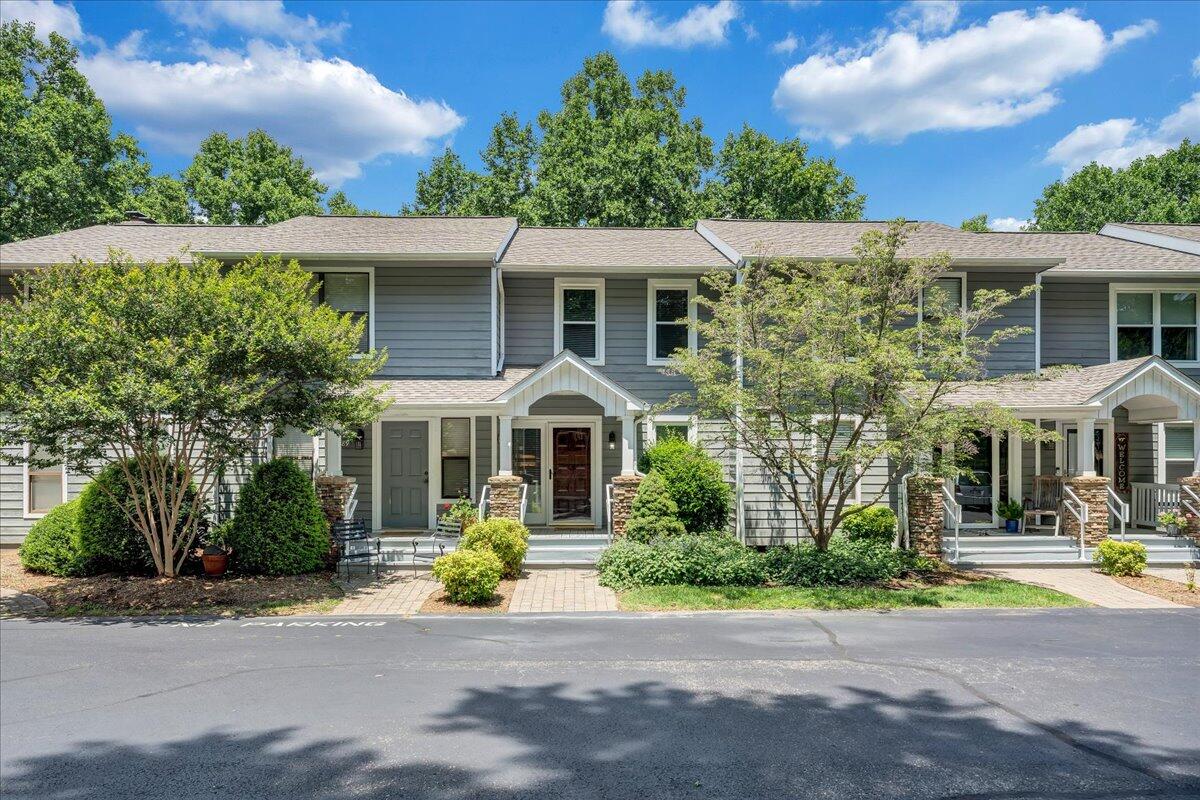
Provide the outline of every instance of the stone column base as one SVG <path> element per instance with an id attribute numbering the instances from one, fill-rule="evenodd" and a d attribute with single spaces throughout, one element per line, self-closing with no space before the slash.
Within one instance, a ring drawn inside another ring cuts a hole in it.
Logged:
<path id="1" fill-rule="evenodd" d="M 500 475 L 488 477 L 489 493 L 488 515 L 492 516 L 520 520 L 520 490 L 523 480 L 519 475 Z"/>
<path id="2" fill-rule="evenodd" d="M 331 524 L 343 518 L 346 505 L 351 495 L 357 479 L 347 476 L 318 476 L 315 480 L 315 490 L 324 515 Z"/>
<path id="3" fill-rule="evenodd" d="M 1187 519 L 1186 533 L 1200 546 L 1200 517 L 1191 513 L 1182 502 L 1181 506 Z M 1200 476 L 1184 476 L 1179 479 L 1180 487 L 1189 487 L 1200 496 Z M 1193 499 L 1191 504 L 1196 505 L 1196 503 Z"/>
<path id="4" fill-rule="evenodd" d="M 1085 546 L 1094 547 L 1109 537 L 1109 515 L 1107 490 L 1111 483 L 1110 478 L 1103 476 L 1077 476 L 1065 479 L 1065 484 L 1071 488 L 1088 509 L 1088 520 L 1083 536 Z M 1074 515 L 1064 508 L 1063 519 L 1063 532 L 1068 536 L 1079 539 L 1079 522 Z"/>
<path id="5" fill-rule="evenodd" d="M 944 528 L 945 513 L 942 496 L 943 478 L 934 476 L 920 475 L 911 477 L 907 482 L 908 494 L 908 512 L 909 546 L 920 555 L 932 559 L 942 559 L 942 536 Z"/>
<path id="6" fill-rule="evenodd" d="M 613 476 L 612 527 L 614 538 L 622 537 L 625 531 L 625 527 L 631 513 L 633 501 L 637 494 L 643 475 L 622 475 Z"/>

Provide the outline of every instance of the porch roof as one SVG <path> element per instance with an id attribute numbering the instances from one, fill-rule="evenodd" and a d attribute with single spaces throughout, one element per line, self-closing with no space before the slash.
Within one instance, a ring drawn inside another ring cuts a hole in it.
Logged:
<path id="1" fill-rule="evenodd" d="M 1046 369 L 1040 378 L 1028 373 L 994 380 L 966 383 L 958 386 L 944 398 L 951 406 L 964 406 L 979 403 L 994 403 L 1005 408 L 1033 412 L 1040 410 L 1060 412 L 1063 417 L 1073 414 L 1109 416 L 1117 406 L 1126 405 L 1133 421 L 1162 421 L 1172 419 L 1194 419 L 1200 416 L 1200 385 L 1156 355 L 1081 368 L 1062 367 Z"/>
<path id="2" fill-rule="evenodd" d="M 498 376 L 471 378 L 410 378 L 372 381 L 374 385 L 383 387 L 383 399 L 394 405 L 469 405 L 490 404 L 499 395 L 533 373 L 535 368 L 529 367 L 506 368 Z"/>

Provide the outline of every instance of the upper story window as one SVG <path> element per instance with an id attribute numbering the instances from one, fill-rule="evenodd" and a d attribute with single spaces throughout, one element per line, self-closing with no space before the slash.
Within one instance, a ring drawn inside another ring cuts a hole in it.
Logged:
<path id="1" fill-rule="evenodd" d="M 66 500 L 66 473 L 61 465 L 34 468 L 29 466 L 28 460 L 32 452 L 29 445 L 26 445 L 25 452 L 26 462 L 23 469 L 24 516 L 32 518 L 42 516 Z"/>
<path id="2" fill-rule="evenodd" d="M 696 345 L 696 333 L 691 324 L 696 320 L 696 307 L 693 301 L 696 293 L 696 280 L 660 280 L 650 279 L 648 283 L 648 302 L 647 365 L 663 365 L 668 363 L 670 357 L 675 350 L 686 347 L 695 351 Z"/>
<path id="3" fill-rule="evenodd" d="M 320 283 L 317 300 L 344 314 L 349 312 L 355 321 L 365 320 L 363 335 L 359 347 L 360 353 L 373 349 L 374 325 L 371 315 L 373 304 L 373 273 L 366 270 L 349 269 L 347 270 L 327 270 L 314 272 L 314 276 Z"/>
<path id="4" fill-rule="evenodd" d="M 441 497 L 448 498 L 471 497 L 471 420 L 465 418 L 442 418 L 441 423 Z"/>
<path id="5" fill-rule="evenodd" d="M 570 350 L 590 364 L 603 366 L 605 337 L 604 279 L 555 279 L 555 353 Z"/>
<path id="6" fill-rule="evenodd" d="M 1111 318 L 1113 328 L 1111 358 L 1119 360 L 1155 355 L 1172 362 L 1196 362 L 1199 319 L 1198 313 L 1197 292 L 1195 288 L 1143 288 L 1124 286 L 1114 286 L 1112 291 Z"/>
<path id="7" fill-rule="evenodd" d="M 961 274 L 947 273 L 933 281 L 931 285 L 936 291 L 932 292 L 922 291 L 918 301 L 918 320 L 935 319 L 947 310 L 951 310 L 961 313 L 964 307 L 966 275 Z"/>

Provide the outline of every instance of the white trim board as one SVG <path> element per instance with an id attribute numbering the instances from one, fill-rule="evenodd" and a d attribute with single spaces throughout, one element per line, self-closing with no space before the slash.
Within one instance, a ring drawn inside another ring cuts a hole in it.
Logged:
<path id="1" fill-rule="evenodd" d="M 697 349 L 697 332 L 695 326 L 697 319 L 696 297 L 697 293 L 697 281 L 693 279 L 672 279 L 652 278 L 647 280 L 647 366 L 665 366 L 671 364 L 671 358 L 656 357 L 656 342 L 657 324 L 671 324 L 659 322 L 656 317 L 656 294 L 658 290 L 687 290 L 687 347 L 694 353 Z"/>
<path id="2" fill-rule="evenodd" d="M 563 291 L 571 289 L 580 289 L 591 290 L 595 292 L 594 320 L 589 323 L 585 321 L 573 321 L 569 324 L 593 324 L 595 333 L 595 356 L 590 358 L 579 355 L 582 360 L 593 366 L 603 366 L 605 361 L 606 316 L 605 309 L 605 278 L 566 278 L 556 277 L 554 281 L 554 352 L 558 354 L 564 352 L 563 331 L 564 320 Z"/>

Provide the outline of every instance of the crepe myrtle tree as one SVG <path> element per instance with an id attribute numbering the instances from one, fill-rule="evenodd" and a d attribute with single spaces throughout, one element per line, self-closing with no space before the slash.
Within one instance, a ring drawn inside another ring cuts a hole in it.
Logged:
<path id="1" fill-rule="evenodd" d="M 864 506 L 885 498 L 911 466 L 952 479 L 963 471 L 960 464 L 975 451 L 978 430 L 1017 430 L 1029 440 L 1043 435 L 1002 408 L 986 404 L 957 405 L 945 402 L 958 383 L 984 379 L 986 356 L 1002 342 L 1030 332 L 1030 328 L 997 326 L 1001 307 L 1034 291 L 974 290 L 970 304 L 961 309 L 935 281 L 948 269 L 948 254 L 924 258 L 900 257 L 912 227 L 901 220 L 865 233 L 854 248 L 854 260 L 809 262 L 766 257 L 749 259 L 738 278 L 724 270 L 703 277 L 709 291 L 695 301 L 707 312 L 698 315 L 699 350 L 677 350 L 669 371 L 689 377 L 694 389 L 670 398 L 669 406 L 690 405 L 703 415 L 722 421 L 726 446 L 742 448 L 776 479 L 818 548 L 825 549 L 842 520 L 858 511 L 854 497 L 868 466 L 887 464 L 886 479 L 861 492 Z"/>
<path id="2" fill-rule="evenodd" d="M 105 262 L 78 261 L 16 276 L 16 298 L 0 302 L 0 448 L 0 456 L 10 463 L 23 462 L 27 442 L 33 467 L 61 464 L 71 471 L 92 477 L 109 463 L 119 464 L 130 492 L 122 511 L 145 537 L 159 575 L 176 576 L 196 538 L 201 509 L 223 469 L 251 455 L 267 435 L 290 425 L 305 430 L 331 429 L 346 436 L 379 414 L 381 406 L 368 378 L 386 360 L 384 352 L 356 353 L 364 324 L 316 302 L 313 277 L 293 262 L 259 256 L 228 266 L 207 259 L 138 264 L 113 251 Z"/>

